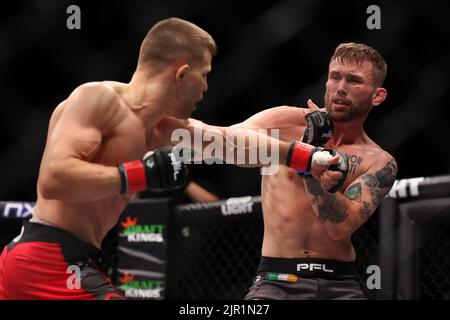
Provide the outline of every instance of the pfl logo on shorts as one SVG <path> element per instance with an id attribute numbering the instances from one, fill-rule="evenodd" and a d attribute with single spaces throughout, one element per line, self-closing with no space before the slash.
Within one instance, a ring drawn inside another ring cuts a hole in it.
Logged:
<path id="1" fill-rule="evenodd" d="M 320 271 L 332 273 L 335 270 L 329 269 L 328 270 L 325 264 L 311 263 L 299 263 L 301 264 L 297 264 L 297 271 L 307 270 L 308 271 L 320 270 Z"/>

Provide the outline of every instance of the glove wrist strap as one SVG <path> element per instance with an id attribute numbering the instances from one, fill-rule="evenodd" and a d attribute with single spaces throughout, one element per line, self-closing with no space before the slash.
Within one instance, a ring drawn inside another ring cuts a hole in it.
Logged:
<path id="1" fill-rule="evenodd" d="M 298 141 L 294 141 L 291 145 L 288 155 L 287 160 L 288 158 L 288 166 L 292 168 L 297 170 L 308 171 L 310 170 L 311 153 L 314 151 L 315 147 L 305 143 Z"/>
<path id="2" fill-rule="evenodd" d="M 132 192 L 142 191 L 147 189 L 147 180 L 143 163 L 140 159 L 135 161 L 127 162 L 122 164 L 118 166 L 119 172 L 121 176 L 121 194 L 125 193 Z"/>

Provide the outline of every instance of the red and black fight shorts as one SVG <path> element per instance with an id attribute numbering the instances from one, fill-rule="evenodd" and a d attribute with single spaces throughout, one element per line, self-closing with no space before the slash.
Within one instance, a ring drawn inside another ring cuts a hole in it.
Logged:
<path id="1" fill-rule="evenodd" d="M 122 292 L 112 284 L 110 280 L 100 269 L 100 263 L 101 253 L 99 249 L 81 240 L 75 236 L 57 227 L 34 222 L 24 222 L 21 234 L 3 249 L 0 259 L 0 299 L 61 299 L 94 300 L 124 299 Z"/>

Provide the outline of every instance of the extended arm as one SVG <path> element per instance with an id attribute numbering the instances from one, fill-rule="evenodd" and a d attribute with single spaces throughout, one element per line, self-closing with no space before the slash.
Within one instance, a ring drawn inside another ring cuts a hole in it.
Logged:
<path id="1" fill-rule="evenodd" d="M 290 145 L 286 136 L 296 136 L 300 139 L 303 133 L 305 123 L 304 114 L 306 109 L 285 106 L 269 109 L 255 115 L 241 123 L 227 127 L 209 125 L 194 119 L 184 120 L 169 118 L 162 121 L 157 128 L 161 136 L 171 136 L 171 144 L 196 151 L 194 159 L 199 161 L 214 158 L 244 167 L 257 167 L 274 164 L 272 160 L 269 164 L 266 157 L 277 160 L 277 163 L 285 164 Z"/>

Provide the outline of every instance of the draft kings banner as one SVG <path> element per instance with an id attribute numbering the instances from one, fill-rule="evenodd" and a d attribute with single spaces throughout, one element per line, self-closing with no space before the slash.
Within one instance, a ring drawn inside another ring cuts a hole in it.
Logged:
<path id="1" fill-rule="evenodd" d="M 126 208 L 120 217 L 118 229 L 118 262 L 116 286 L 123 290 L 124 294 L 127 299 L 163 299 L 166 280 L 167 264 L 167 228 L 169 212 L 171 205 L 168 199 L 147 199 L 130 203 Z"/>

